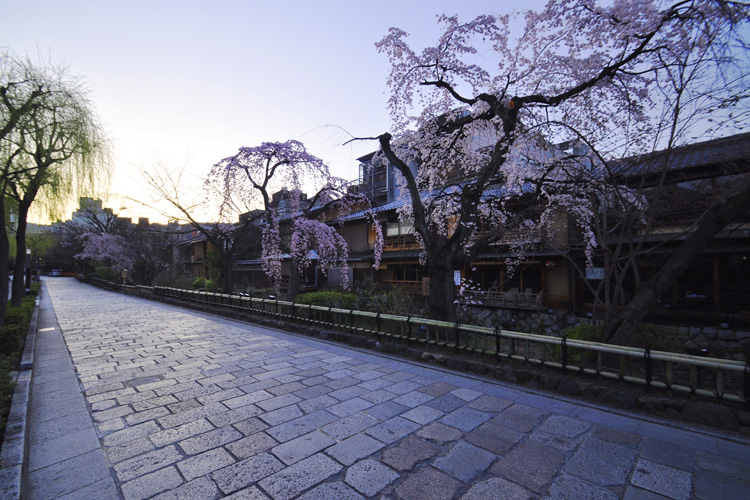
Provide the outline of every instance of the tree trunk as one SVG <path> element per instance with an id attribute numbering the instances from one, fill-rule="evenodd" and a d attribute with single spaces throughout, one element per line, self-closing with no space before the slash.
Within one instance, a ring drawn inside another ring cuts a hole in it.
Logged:
<path id="1" fill-rule="evenodd" d="M 7 307 L 7 303 L 9 288 L 8 277 L 9 251 L 10 247 L 7 232 L 5 221 L 5 208 L 4 204 L 0 199 L 0 221 L 2 224 L 2 228 L 0 228 L 0 326 L 4 325 L 4 315 Z"/>
<path id="2" fill-rule="evenodd" d="M 23 297 L 26 295 L 25 290 L 26 241 L 25 240 L 29 205 L 23 203 L 19 203 L 18 210 L 18 224 L 16 234 L 16 258 L 12 288 L 11 306 L 17 307 L 21 305 Z"/>
<path id="3" fill-rule="evenodd" d="M 442 265 L 429 265 L 430 283 L 430 293 L 428 301 L 429 313 L 430 318 L 438 320 L 451 322 L 455 321 L 455 304 L 454 271 L 452 267 Z"/>
<path id="4" fill-rule="evenodd" d="M 233 260 L 226 254 L 222 256 L 223 270 L 223 280 L 224 282 L 223 293 L 230 294 L 233 292 Z"/>
<path id="5" fill-rule="evenodd" d="M 740 192 L 718 203 L 713 212 L 706 214 L 704 219 L 668 259 L 655 276 L 643 284 L 639 290 L 623 309 L 616 319 L 608 324 L 603 335 L 610 343 L 626 345 L 632 336 L 637 326 L 674 282 L 688 267 L 702 250 L 712 243 L 717 234 L 735 220 L 750 217 L 750 183 L 746 183 Z"/>
<path id="6" fill-rule="evenodd" d="M 292 262 L 290 268 L 290 272 L 289 283 L 287 293 L 287 300 L 294 302 L 299 293 L 300 279 L 300 274 L 294 262 Z"/>

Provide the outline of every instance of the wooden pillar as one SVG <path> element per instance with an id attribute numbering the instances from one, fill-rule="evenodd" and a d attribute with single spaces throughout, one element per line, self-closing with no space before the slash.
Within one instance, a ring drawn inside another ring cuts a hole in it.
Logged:
<path id="1" fill-rule="evenodd" d="M 719 313 L 720 309 L 720 276 L 719 255 L 714 253 L 713 258 L 713 293 L 714 311 Z"/>

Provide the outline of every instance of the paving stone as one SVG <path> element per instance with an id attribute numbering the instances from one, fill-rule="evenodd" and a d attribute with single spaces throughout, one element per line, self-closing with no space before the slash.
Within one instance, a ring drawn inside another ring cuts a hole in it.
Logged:
<path id="1" fill-rule="evenodd" d="M 473 401 L 483 395 L 482 393 L 465 388 L 458 388 L 450 392 L 454 395 L 462 399 L 467 402 Z"/>
<path id="2" fill-rule="evenodd" d="M 188 455 L 192 455 L 203 452 L 210 449 L 215 448 L 240 439 L 244 435 L 232 427 L 223 427 L 183 440 L 178 443 L 181 449 Z"/>
<path id="3" fill-rule="evenodd" d="M 386 401 L 386 402 L 373 406 L 365 410 L 365 413 L 381 420 L 387 420 L 400 414 L 409 409 L 408 407 L 399 404 L 392 401 Z"/>
<path id="4" fill-rule="evenodd" d="M 379 379 L 374 379 L 363 382 L 357 386 L 373 392 L 378 391 L 392 384 L 391 382 L 382 378 L 377 378 Z"/>
<path id="5" fill-rule="evenodd" d="M 146 437 L 142 437 L 127 442 L 123 444 L 107 448 L 106 451 L 110 463 L 114 464 L 121 461 L 150 451 L 155 449 L 155 447 L 151 441 Z"/>
<path id="6" fill-rule="evenodd" d="M 338 440 L 341 440 L 363 431 L 379 423 L 379 420 L 363 413 L 357 413 L 338 420 L 321 428 L 322 431 Z"/>
<path id="7" fill-rule="evenodd" d="M 483 394 L 470 402 L 468 406 L 471 408 L 484 412 L 493 412 L 497 413 L 502 411 L 512 404 L 510 401 L 495 396 Z"/>
<path id="8" fill-rule="evenodd" d="M 691 496 L 692 485 L 691 476 L 688 472 L 651 461 L 643 459 L 639 459 L 632 476 L 631 483 L 635 486 L 663 495 L 676 500 L 688 500 Z M 715 494 L 718 492 L 714 491 L 711 493 Z"/>
<path id="9" fill-rule="evenodd" d="M 215 428 L 207 419 L 201 419 L 192 421 L 179 426 L 167 429 L 150 435 L 149 438 L 157 447 L 161 447 L 165 445 L 174 443 L 209 431 Z"/>
<path id="10" fill-rule="evenodd" d="M 167 416 L 157 419 L 158 423 L 164 428 L 174 427 L 195 421 L 196 420 L 222 413 L 227 411 L 227 407 L 222 404 L 224 403 L 212 403 L 207 405 L 202 406 L 190 410 Z"/>
<path id="11" fill-rule="evenodd" d="M 252 486 L 252 487 L 239 491 L 229 496 L 224 497 L 224 500 L 269 500 L 269 497 L 260 491 L 256 486 Z"/>
<path id="12" fill-rule="evenodd" d="M 303 416 L 303 412 L 295 405 L 288 406 L 266 413 L 259 414 L 259 418 L 272 426 L 278 425 Z"/>
<path id="13" fill-rule="evenodd" d="M 325 409 L 339 402 L 337 400 L 325 394 L 301 401 L 297 406 L 301 409 L 306 413 L 311 413 L 316 411 Z"/>
<path id="14" fill-rule="evenodd" d="M 88 411 L 83 408 L 81 410 L 64 417 L 44 421 L 29 427 L 29 444 L 32 445 L 67 435 L 79 431 L 91 428 L 91 420 Z"/>
<path id="15" fill-rule="evenodd" d="M 484 422 L 492 418 L 492 414 L 483 412 L 467 407 L 462 407 L 452 412 L 440 419 L 440 422 L 458 429 L 464 432 L 469 432 Z"/>
<path id="16" fill-rule="evenodd" d="M 451 412 L 466 405 L 466 401 L 452 394 L 444 394 L 444 395 L 437 397 L 431 401 L 428 402 L 427 405 L 447 413 Z"/>
<path id="17" fill-rule="evenodd" d="M 227 408 L 232 409 L 237 408 L 269 399 L 275 397 L 270 393 L 264 390 L 260 390 L 234 398 L 231 398 L 222 402 Z"/>
<path id="18" fill-rule="evenodd" d="M 746 498 L 748 490 L 750 492 L 750 483 L 736 478 L 709 471 L 700 470 L 695 473 L 695 483 L 694 490 L 697 497 L 702 500 L 717 499 L 733 499 Z"/>
<path id="19" fill-rule="evenodd" d="M 633 449 L 637 449 L 642 437 L 638 436 L 638 435 L 612 428 L 599 426 L 597 424 L 594 428 L 591 434 L 592 437 L 606 441 L 612 442 Z"/>
<path id="20" fill-rule="evenodd" d="M 623 497 L 622 496 L 623 500 L 672 500 L 667 497 L 639 488 L 632 486 L 628 486 Z"/>
<path id="21" fill-rule="evenodd" d="M 750 461 L 743 462 L 724 457 L 702 452 L 697 452 L 695 458 L 695 467 L 740 479 L 745 479 L 750 478 Z"/>
<path id="22" fill-rule="evenodd" d="M 175 446 L 171 445 L 167 447 L 143 454 L 121 462 L 113 467 L 120 481 L 124 482 L 143 475 L 172 464 L 182 459 L 182 455 L 176 450 Z"/>
<path id="23" fill-rule="evenodd" d="M 122 485 L 121 488 L 125 500 L 140 500 L 152 497 L 157 494 L 180 486 L 184 482 L 174 467 L 168 467 L 163 469 L 137 478 Z"/>
<path id="24" fill-rule="evenodd" d="M 278 444 L 277 441 L 264 432 L 258 432 L 228 444 L 225 446 L 229 451 L 237 457 L 241 459 L 247 458 L 270 449 Z"/>
<path id="25" fill-rule="evenodd" d="M 408 393 L 404 394 L 393 399 L 394 402 L 408 407 L 410 408 L 414 408 L 434 399 L 433 397 L 427 394 L 417 391 L 413 391 Z"/>
<path id="26" fill-rule="evenodd" d="M 379 389 L 374 391 L 365 393 L 360 397 L 372 403 L 377 405 L 396 398 L 398 396 L 393 393 L 383 389 Z M 430 398 L 432 397 L 426 396 Z"/>
<path id="27" fill-rule="evenodd" d="M 266 432 L 280 442 L 285 442 L 322 427 L 336 420 L 336 416 L 323 410 L 321 410 L 298 418 L 270 428 Z"/>
<path id="28" fill-rule="evenodd" d="M 260 481 L 259 486 L 268 493 L 275 500 L 288 500 L 296 496 L 303 491 L 323 481 L 341 470 L 342 466 L 330 458 L 322 454 L 317 454 L 296 463 Z"/>
<path id="29" fill-rule="evenodd" d="M 203 405 L 222 401 L 238 397 L 244 394 L 240 389 L 235 387 L 236 388 L 230 388 L 226 390 L 221 390 L 205 395 L 201 396 L 197 396 L 196 399 Z"/>
<path id="30" fill-rule="evenodd" d="M 492 466 L 491 471 L 527 488 L 541 494 L 565 462 L 565 454 L 559 450 L 531 440 L 526 440 L 498 459 L 496 463 Z"/>
<path id="31" fill-rule="evenodd" d="M 121 497 L 112 477 L 108 477 L 67 494 L 56 498 L 56 500 L 88 500 L 92 499 L 101 500 L 121 500 Z"/>
<path id="32" fill-rule="evenodd" d="M 374 404 L 361 398 L 353 398 L 330 407 L 326 410 L 339 417 L 345 417 L 369 408 Z"/>
<path id="33" fill-rule="evenodd" d="M 537 430 L 550 434 L 558 435 L 570 438 L 574 438 L 582 434 L 591 428 L 591 424 L 572 418 L 560 415 L 553 415 L 538 427 Z"/>
<path id="34" fill-rule="evenodd" d="M 182 485 L 172 490 L 153 497 L 153 500 L 184 500 L 211 499 L 216 497 L 220 493 L 215 484 L 207 477 L 201 477 Z"/>
<path id="35" fill-rule="evenodd" d="M 178 402 L 177 398 L 172 395 L 166 395 L 168 396 L 157 397 L 153 397 L 144 401 L 132 402 L 131 407 L 137 412 L 141 412 L 155 408 Z M 121 400 L 121 404 L 124 404 Z"/>
<path id="36" fill-rule="evenodd" d="M 217 471 L 210 475 L 211 477 L 224 494 L 231 493 L 254 483 L 284 468 L 283 464 L 269 453 L 260 453 Z"/>
<path id="37" fill-rule="evenodd" d="M 115 418 L 103 422 L 97 423 L 96 426 L 97 432 L 99 436 L 103 436 L 121 429 L 125 428 L 126 424 L 122 418 Z"/>
<path id="38" fill-rule="evenodd" d="M 119 406 L 105 411 L 92 412 L 92 417 L 95 422 L 103 422 L 115 418 L 122 417 L 129 414 L 133 413 L 133 409 L 128 406 Z"/>
<path id="39" fill-rule="evenodd" d="M 653 439 L 646 439 L 639 454 L 640 457 L 655 462 L 687 471 L 692 473 L 695 453 L 696 450 L 675 444 Z"/>
<path id="40" fill-rule="evenodd" d="M 383 451 L 381 459 L 383 462 L 400 471 L 408 471 L 413 469 L 417 464 L 435 456 L 440 452 L 440 448 L 414 437 L 410 437 L 403 440 L 396 445 Z"/>
<path id="41" fill-rule="evenodd" d="M 544 500 L 575 499 L 617 500 L 619 496 L 610 490 L 597 486 L 592 485 L 580 479 L 564 474 L 555 479 L 550 487 L 548 496 Z"/>
<path id="42" fill-rule="evenodd" d="M 459 500 L 496 500 L 501 497 L 504 500 L 527 500 L 532 498 L 531 494 L 523 488 L 513 483 L 501 478 L 493 478 L 474 484 Z"/>
<path id="43" fill-rule="evenodd" d="M 559 435 L 551 434 L 540 431 L 537 429 L 532 432 L 530 439 L 559 449 L 563 451 L 572 451 L 578 447 L 582 438 L 569 438 Z"/>
<path id="44" fill-rule="evenodd" d="M 428 406 L 422 405 L 401 414 L 401 417 L 405 418 L 420 424 L 425 425 L 443 416 L 444 412 Z"/>
<path id="45" fill-rule="evenodd" d="M 430 395 L 434 397 L 438 397 L 448 393 L 458 388 L 457 386 L 449 384 L 442 382 L 434 382 L 434 383 L 426 385 L 418 389 L 419 391 Z"/>
<path id="46" fill-rule="evenodd" d="M 492 420 L 493 423 L 521 432 L 530 432 L 536 427 L 545 416 L 549 415 L 548 412 L 532 407 L 520 404 L 514 404 Z"/>
<path id="47" fill-rule="evenodd" d="M 268 428 L 269 426 L 264 422 L 256 418 L 250 418 L 233 424 L 234 427 L 241 432 L 246 436 L 259 432 Z"/>
<path id="48" fill-rule="evenodd" d="M 40 443 L 31 445 L 29 451 L 28 470 L 32 471 L 96 450 L 100 449 L 99 442 L 92 428 L 79 431 Z"/>
<path id="49" fill-rule="evenodd" d="M 461 431 L 438 422 L 434 422 L 429 425 L 420 429 L 417 433 L 418 436 L 441 443 L 445 443 L 456 440 L 462 437 L 464 435 Z"/>
<path id="50" fill-rule="evenodd" d="M 367 390 L 358 386 L 350 386 L 345 388 L 336 390 L 329 393 L 328 395 L 335 398 L 339 401 L 344 401 L 367 394 L 368 392 Z"/>
<path id="51" fill-rule="evenodd" d="M 433 466 L 447 473 L 456 478 L 467 482 L 472 480 L 490 466 L 497 456 L 462 440 L 459 440 L 445 456 L 434 460 Z"/>
<path id="52" fill-rule="evenodd" d="M 207 416 L 208 420 L 217 427 L 225 427 L 225 426 L 247 420 L 262 413 L 260 409 L 254 405 L 247 405 L 235 409 Z"/>
<path id="53" fill-rule="evenodd" d="M 406 478 L 395 490 L 398 497 L 403 500 L 449 500 L 453 498 L 457 491 L 460 485 L 458 481 L 447 475 L 433 468 L 428 467 Z"/>
<path id="54" fill-rule="evenodd" d="M 165 407 L 162 406 L 131 414 L 125 417 L 125 421 L 126 421 L 128 425 L 136 425 L 150 420 L 154 420 L 160 417 L 170 414 L 170 411 Z"/>
<path id="55" fill-rule="evenodd" d="M 236 462 L 223 448 L 216 448 L 206 452 L 183 460 L 177 463 L 178 468 L 187 481 L 200 477 L 220 469 Z"/>
<path id="56" fill-rule="evenodd" d="M 364 434 L 357 434 L 338 443 L 325 450 L 326 453 L 341 463 L 348 466 L 360 459 L 371 455 L 384 447 L 383 443 L 371 437 Z"/>
<path id="57" fill-rule="evenodd" d="M 275 455 L 287 465 L 290 465 L 308 457 L 332 445 L 337 444 L 335 440 L 319 431 L 315 431 L 286 442 L 273 448 L 271 452 Z"/>
<path id="58" fill-rule="evenodd" d="M 396 441 L 409 434 L 418 430 L 421 426 L 416 423 L 397 416 L 368 429 L 366 433 L 384 443 L 388 444 Z"/>
<path id="59" fill-rule="evenodd" d="M 634 466 L 636 455 L 634 450 L 611 443 L 588 437 L 583 443 L 578 451 L 568 461 L 565 467 L 567 473 L 583 478 L 592 483 L 607 486 L 624 485 Z"/>
<path id="60" fill-rule="evenodd" d="M 43 500 L 56 499 L 104 479 L 112 479 L 107 467 L 105 458 L 100 450 L 95 450 L 29 473 L 28 478 L 29 487 L 26 498 L 30 500 Z M 71 475 L 70 471 L 78 471 Z"/>
<path id="61" fill-rule="evenodd" d="M 325 483 L 315 488 L 300 496 L 297 500 L 366 500 L 360 494 L 344 483 L 340 482 L 332 482 L 330 483 Z"/>
<path id="62" fill-rule="evenodd" d="M 346 474 L 346 482 L 364 495 L 369 497 L 376 494 L 388 485 L 399 478 L 399 474 L 388 467 L 374 460 L 368 459 L 358 462 L 349 468 Z"/>
<path id="63" fill-rule="evenodd" d="M 507 451 L 522 439 L 524 435 L 510 429 L 494 424 L 491 422 L 487 422 L 465 436 L 464 439 L 468 442 L 499 455 L 503 454 Z"/>

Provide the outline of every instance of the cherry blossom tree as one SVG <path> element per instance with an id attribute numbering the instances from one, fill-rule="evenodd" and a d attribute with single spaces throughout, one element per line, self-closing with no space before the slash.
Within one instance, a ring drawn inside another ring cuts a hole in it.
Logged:
<path id="1" fill-rule="evenodd" d="M 135 261 L 135 252 L 130 242 L 122 236 L 106 233 L 100 233 L 91 232 L 81 235 L 79 238 L 84 245 L 84 250 L 74 257 L 81 260 L 88 259 L 105 262 L 117 272 L 126 269 L 131 269 Z"/>
<path id="2" fill-rule="evenodd" d="M 325 221 L 332 214 L 343 215 L 367 202 L 365 196 L 347 193 L 347 181 L 331 175 L 328 166 L 320 159 L 308 152 L 300 141 L 290 140 L 285 142 L 265 142 L 255 147 L 243 147 L 233 156 L 223 159 L 212 168 L 206 183 L 219 197 L 222 214 L 261 210 L 263 215 L 262 244 L 263 268 L 277 290 L 281 287 L 282 261 L 286 252 L 291 255 L 292 263 L 289 280 L 288 295 L 291 300 L 296 296 L 299 285 L 299 276 L 312 262 L 311 251 L 315 250 L 319 269 L 326 274 L 331 269 L 345 267 L 348 251 L 346 240 Z M 290 233 L 289 243 L 283 242 L 284 223 Z M 315 192 L 311 198 L 303 197 L 303 190 Z M 274 193 L 282 194 L 274 199 Z"/>
<path id="3" fill-rule="evenodd" d="M 407 43 L 407 33 L 394 27 L 376 46 L 389 57 L 391 68 L 388 81 L 394 132 L 379 135 L 380 155 L 401 173 L 409 203 L 400 216 L 412 221 L 422 242 L 430 279 L 430 315 L 436 318 L 454 319 L 453 271 L 466 261 L 481 238 L 478 229 L 482 224 L 505 228 L 515 219 L 528 235 L 553 230 L 554 213 L 573 214 L 584 244 L 588 262 L 600 244 L 593 229 L 599 196 L 613 177 L 606 175 L 612 160 L 674 146 L 718 123 L 727 126 L 741 126 L 745 111 L 736 109 L 747 92 L 735 93 L 744 83 L 736 52 L 747 44 L 734 45 L 748 19 L 747 5 L 720 1 L 637 2 L 618 0 L 601 5 L 594 1 L 551 0 L 543 11 L 501 16 L 484 15 L 463 24 L 457 17 L 441 16 L 442 33 L 436 44 L 418 51 Z M 690 93 L 678 90 L 681 76 L 711 68 L 706 77 L 734 84 L 725 92 L 720 84 Z M 510 208 L 526 199 L 538 203 L 534 217 L 522 218 Z M 702 108 L 706 113 L 689 124 L 674 119 L 671 112 Z M 621 200 L 636 216 L 642 199 L 623 188 Z M 585 150 L 570 153 L 554 145 L 573 142 L 585 144 Z M 503 189 L 502 198 L 491 198 L 490 188 Z M 416 176 L 408 167 L 413 162 L 420 164 Z M 684 98 L 681 109 L 672 105 Z"/>

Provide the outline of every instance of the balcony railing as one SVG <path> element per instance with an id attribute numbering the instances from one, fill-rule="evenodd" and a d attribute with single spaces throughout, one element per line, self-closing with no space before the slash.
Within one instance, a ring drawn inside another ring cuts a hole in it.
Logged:
<path id="1" fill-rule="evenodd" d="M 388 251 L 401 250 L 421 249 L 422 247 L 419 243 L 415 235 L 411 234 L 409 235 L 387 236 L 384 240 L 384 250 Z"/>
<path id="2" fill-rule="evenodd" d="M 537 293 L 502 292 L 493 291 L 465 291 L 458 300 L 463 303 L 470 304 L 472 303 L 484 305 L 491 305 L 501 307 L 541 310 L 543 307 L 543 295 L 541 292 Z"/>
<path id="3" fill-rule="evenodd" d="M 384 289 L 398 288 L 402 289 L 406 293 L 416 295 L 421 295 L 423 292 L 423 283 L 421 280 L 417 281 L 403 280 L 381 280 L 379 283 L 379 288 Z"/>

